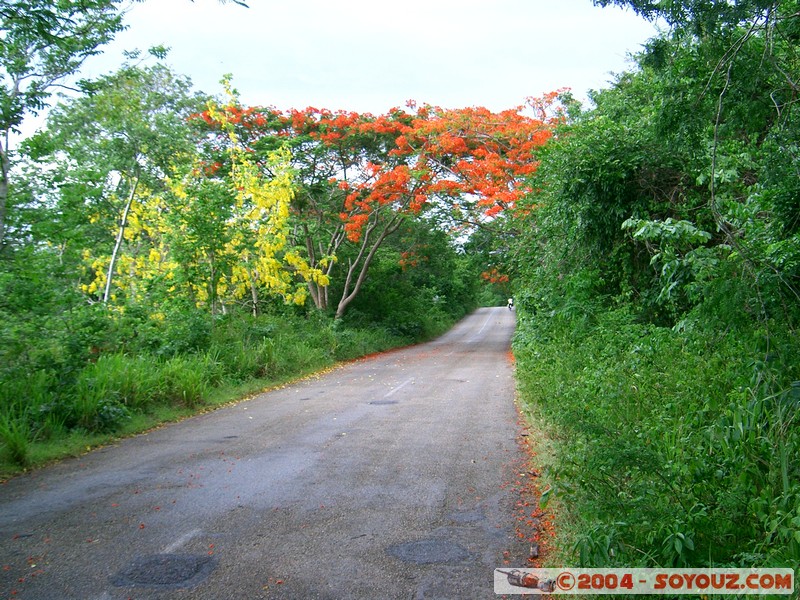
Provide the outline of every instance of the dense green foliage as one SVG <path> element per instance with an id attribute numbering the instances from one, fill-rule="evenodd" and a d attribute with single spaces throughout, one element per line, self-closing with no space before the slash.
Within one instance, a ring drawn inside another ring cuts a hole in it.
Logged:
<path id="1" fill-rule="evenodd" d="M 265 302 L 258 317 L 236 307 L 224 315 L 213 315 L 182 298 L 161 306 L 155 315 L 147 304 L 111 308 L 101 303 L 87 304 L 57 263 L 57 257 L 40 253 L 28 254 L 24 269 L 20 269 L 21 254 L 5 260 L 0 288 L 0 461 L 0 471 L 11 470 L 4 463 L 26 466 L 35 456 L 35 443 L 53 444 L 76 433 L 113 432 L 125 427 L 133 416 L 155 413 L 163 406 L 194 409 L 205 405 L 217 387 L 259 380 L 261 387 L 342 361 L 414 342 L 442 332 L 470 307 L 469 298 L 452 296 L 434 286 L 414 288 L 410 282 L 425 274 L 394 269 L 391 257 L 382 260 L 373 280 L 383 291 L 342 322 L 310 309 Z M 433 295 L 440 298 L 436 311 L 427 309 Z M 460 260 L 452 254 L 450 266 L 456 274 Z M 457 288 L 461 283 L 451 277 L 442 281 Z M 384 277 L 396 279 L 398 287 L 386 285 Z"/>
<path id="2" fill-rule="evenodd" d="M 124 311 L 112 311 L 102 305 L 82 305 L 61 299 L 39 312 L 3 310 L 2 347 L 3 370 L 0 374 L 0 435 L 4 447 L 3 460 L 26 465 L 30 457 L 31 443 L 57 440 L 75 432 L 114 432 L 136 413 L 147 413 L 163 405 L 190 408 L 202 406 L 217 386 L 258 378 L 263 386 L 344 360 L 413 341 L 390 332 L 387 327 L 373 322 L 369 327 L 337 327 L 325 315 L 305 315 L 293 309 L 277 309 L 257 317 L 237 312 L 216 318 L 190 305 L 174 305 L 161 320 L 152 319 L 145 307 L 131 307 Z"/>
<path id="3" fill-rule="evenodd" d="M 613 86 L 594 95 L 595 108 L 583 111 L 565 97 L 568 119 L 542 159 L 529 205 L 516 219 L 515 272 L 520 321 L 515 343 L 523 398 L 540 408 L 553 427 L 559 450 L 555 470 L 559 490 L 578 519 L 566 532 L 581 565 L 795 566 L 800 558 L 800 441 L 798 415 L 800 401 L 800 193 L 797 165 L 800 127 L 798 30 L 800 19 L 798 2 L 630 2 L 623 3 L 650 17 L 663 17 L 672 27 L 638 55 L 636 70 L 620 75 Z"/>
<path id="4" fill-rule="evenodd" d="M 40 112 L 46 105 L 52 90 L 60 84 L 63 78 L 78 71 L 86 58 L 99 52 L 100 47 L 111 40 L 123 27 L 119 8 L 120 0 L 62 0 L 56 1 L 1 0 L 0 5 L 0 103 L 0 246 L 4 243 L 7 228 L 6 219 L 9 211 L 11 170 L 13 165 L 13 152 L 10 146 L 12 133 L 17 133 L 26 116 Z"/>
<path id="5" fill-rule="evenodd" d="M 557 492 L 580 518 L 567 532 L 577 561 L 584 566 L 795 565 L 798 549 L 797 447 L 800 442 L 796 425 L 796 408 L 800 398 L 800 387 L 785 380 L 798 375 L 784 361 L 797 359 L 796 339 L 784 332 L 769 337 L 770 359 L 760 361 L 767 342 L 764 333 L 735 329 L 724 333 L 708 331 L 677 334 L 667 328 L 641 323 L 625 310 L 598 310 L 589 324 L 555 318 L 525 324 L 515 344 L 524 398 L 542 408 L 553 428 L 558 449 Z"/>

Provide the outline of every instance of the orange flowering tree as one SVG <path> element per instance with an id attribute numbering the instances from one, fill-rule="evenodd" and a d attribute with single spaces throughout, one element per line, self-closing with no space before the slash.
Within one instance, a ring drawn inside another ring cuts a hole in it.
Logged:
<path id="1" fill-rule="evenodd" d="M 292 202 L 293 232 L 295 244 L 304 250 L 307 264 L 332 279 L 338 267 L 336 313 L 340 318 L 360 290 L 379 247 L 409 219 L 429 218 L 463 235 L 513 209 L 520 198 L 530 192 L 523 182 L 537 168 L 537 151 L 550 139 L 556 119 L 546 111 L 556 98 L 555 93 L 512 110 L 493 112 L 483 108 L 446 109 L 409 103 L 406 110 L 396 108 L 384 115 L 315 109 L 280 111 L 274 108 L 228 106 L 225 121 L 236 126 L 238 137 L 261 162 L 264 169 L 269 168 L 265 158 L 277 148 L 289 148 L 297 186 Z M 224 143 L 218 116 L 204 112 L 195 120 L 209 129 L 209 171 L 227 168 L 222 153 L 214 154 Z M 309 293 L 318 309 L 333 308 L 327 286 L 309 280 Z"/>

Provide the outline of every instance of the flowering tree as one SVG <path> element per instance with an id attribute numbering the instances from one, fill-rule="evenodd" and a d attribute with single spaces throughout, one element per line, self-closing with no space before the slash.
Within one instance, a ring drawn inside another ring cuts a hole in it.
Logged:
<path id="1" fill-rule="evenodd" d="M 82 85 L 87 89 L 85 95 L 63 101 L 49 113 L 46 130 L 33 137 L 27 144 L 31 156 L 50 166 L 60 182 L 52 192 L 55 212 L 58 216 L 83 215 L 85 221 L 108 230 L 106 243 L 93 244 L 93 250 L 82 253 L 95 276 L 85 290 L 107 304 L 119 289 L 132 287 L 115 285 L 117 276 L 131 281 L 132 267 L 149 250 L 134 237 L 135 229 L 128 231 L 132 219 L 142 219 L 143 214 L 155 214 L 147 205 L 157 202 L 164 179 L 175 157 L 186 153 L 194 147 L 185 119 L 204 104 L 204 98 L 191 92 L 191 83 L 162 64 L 139 66 L 125 63 L 118 71 Z M 57 238 L 64 245 L 75 245 L 75 231 L 62 226 Z"/>
<path id="2" fill-rule="evenodd" d="M 236 129 L 240 121 L 235 94 L 228 88 L 229 102 L 223 106 L 211 102 L 204 114 L 217 125 L 224 136 L 216 139 L 222 152 L 218 157 L 227 165 L 223 171 L 221 162 L 205 165 L 195 163 L 187 174 L 171 179 L 172 200 L 171 205 L 173 246 L 184 249 L 184 254 L 193 258 L 183 264 L 188 265 L 205 264 L 204 277 L 186 277 L 191 284 L 203 283 L 197 290 L 211 306 L 213 312 L 225 294 L 233 298 L 251 295 L 254 314 L 258 308 L 258 288 L 265 289 L 270 295 L 279 296 L 287 303 L 303 304 L 307 296 L 307 284 L 327 286 L 327 277 L 320 269 L 310 265 L 290 243 L 289 216 L 295 188 L 289 162 L 289 151 L 285 148 L 274 149 L 257 159 L 244 145 Z"/>
<path id="3" fill-rule="evenodd" d="M 315 109 L 280 111 L 273 108 L 226 107 L 225 121 L 235 124 L 241 140 L 255 156 L 263 156 L 279 147 L 290 148 L 298 186 L 291 207 L 294 219 L 293 235 L 305 254 L 309 267 L 331 277 L 345 243 L 351 250 L 346 264 L 342 264 L 336 315 L 340 318 L 360 290 L 379 247 L 409 219 L 435 216 L 460 231 L 481 225 L 505 211 L 513 210 L 518 199 L 528 192 L 523 180 L 537 168 L 536 151 L 551 137 L 554 120 L 545 110 L 557 97 L 553 94 L 539 100 L 530 100 L 527 106 L 497 113 L 481 108 L 450 110 L 429 106 L 408 105 L 409 110 L 393 109 L 383 116 Z M 310 295 L 319 309 L 329 308 L 328 287 L 311 278 L 308 282 Z M 220 116 L 205 111 L 196 120 L 221 135 Z M 224 161 L 212 152 L 209 162 L 211 169 L 224 168 Z"/>

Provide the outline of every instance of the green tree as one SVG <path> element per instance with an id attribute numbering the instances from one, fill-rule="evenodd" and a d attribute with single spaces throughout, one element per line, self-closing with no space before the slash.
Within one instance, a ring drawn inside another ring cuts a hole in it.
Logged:
<path id="1" fill-rule="evenodd" d="M 650 41 L 631 72 L 621 74 L 611 88 L 593 93 L 594 108 L 574 115 L 542 155 L 530 194 L 508 225 L 519 233 L 512 247 L 520 312 L 516 348 L 525 396 L 534 399 L 570 446 L 560 448 L 559 484 L 585 519 L 574 546 L 586 566 L 618 564 L 728 564 L 742 566 L 796 563 L 800 552 L 799 472 L 787 459 L 800 449 L 797 433 L 798 329 L 800 322 L 800 226 L 798 197 L 798 34 L 800 22 L 797 1 L 641 1 L 617 2 L 652 18 L 666 18 L 671 30 Z"/>
<path id="2" fill-rule="evenodd" d="M 186 121 L 189 115 L 200 109 L 207 98 L 191 90 L 191 82 L 163 65 L 141 66 L 126 64 L 116 72 L 91 82 L 83 82 L 84 95 L 64 102 L 54 108 L 48 118 L 46 130 L 30 143 L 40 160 L 55 161 L 60 165 L 61 180 L 95 187 L 82 202 L 62 193 L 59 202 L 70 202 L 70 207 L 57 212 L 67 215 L 78 208 L 86 221 L 100 221 L 113 231 L 113 245 L 104 244 L 87 250 L 107 264 L 100 297 L 105 304 L 110 300 L 117 263 L 124 247 L 131 211 L 137 200 L 146 201 L 165 188 L 164 180 L 177 159 L 191 156 L 194 141 Z M 161 49 L 153 49 L 156 55 L 163 56 Z M 74 187 L 67 187 L 68 192 L 74 192 Z"/>
<path id="3" fill-rule="evenodd" d="M 18 134 L 25 117 L 39 113 L 44 108 L 53 89 L 63 85 L 64 78 L 78 71 L 86 58 L 99 52 L 100 47 L 111 40 L 123 27 L 118 6 L 122 0 L 1 0 L 0 5 L 0 102 L 0 248 L 5 243 L 7 235 L 7 215 L 9 203 L 11 168 L 13 161 L 12 134 Z"/>
<path id="4" fill-rule="evenodd" d="M 407 339 L 424 339 L 439 334 L 453 322 L 474 308 L 476 301 L 478 277 L 471 267 L 470 258 L 458 250 L 452 238 L 427 219 L 405 220 L 397 234 L 386 241 L 377 252 L 368 278 L 364 283 L 363 292 L 353 300 L 345 318 L 349 322 L 379 323 Z M 334 294 L 339 292 L 339 282 L 332 284 Z M 348 259 L 347 248 L 342 256 L 343 261 Z"/>
<path id="5" fill-rule="evenodd" d="M 544 192 L 530 199 L 531 210 L 521 219 L 537 226 L 518 225 L 528 243 L 520 247 L 520 268 L 537 264 L 542 276 L 539 288 L 561 289 L 550 297 L 559 304 L 568 300 L 563 288 L 580 280 L 591 287 L 578 286 L 593 296 L 627 294 L 638 299 L 653 319 L 665 323 L 677 319 L 713 289 L 706 285 L 726 278 L 713 271 L 743 260 L 738 272 L 743 305 L 762 304 L 794 305 L 798 297 L 797 193 L 791 164 L 797 165 L 797 1 L 720 3 L 686 2 L 633 3 L 640 11 L 684 8 L 670 17 L 675 29 L 649 42 L 638 60 L 639 70 L 621 75 L 615 85 L 594 95 L 595 107 L 564 127 L 544 158 L 535 186 Z M 721 5 L 714 35 L 692 25 L 711 4 Z M 708 237 L 691 236 L 679 243 L 675 237 L 676 226 L 683 231 L 708 232 Z M 654 221 L 651 227 L 621 228 L 628 219 Z M 566 273 L 587 275 L 567 278 Z M 765 284 L 773 291 L 763 293 Z"/>
<path id="6" fill-rule="evenodd" d="M 639 14 L 651 20 L 664 19 L 670 26 L 684 28 L 701 35 L 713 34 L 721 28 L 726 28 L 764 16 L 778 9 L 780 5 L 786 3 L 779 0 L 736 0 L 732 2 L 716 0 L 593 0 L 595 5 L 607 6 L 612 4 L 632 8 Z"/>

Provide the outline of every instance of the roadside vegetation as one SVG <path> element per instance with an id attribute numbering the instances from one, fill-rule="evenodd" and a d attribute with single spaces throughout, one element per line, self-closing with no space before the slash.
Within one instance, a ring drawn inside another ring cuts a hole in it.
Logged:
<path id="1" fill-rule="evenodd" d="M 796 1 L 649 2 L 615 1 L 663 23 L 665 31 L 636 56 L 635 66 L 593 97 L 594 105 L 586 110 L 564 95 L 564 123 L 544 153 L 534 181 L 535 189 L 508 226 L 517 241 L 509 247 L 520 321 L 514 344 L 522 399 L 547 423 L 556 448 L 549 475 L 571 518 L 560 525 L 559 540 L 573 563 L 585 566 L 796 566 L 800 560 L 800 263 L 799 110 L 798 106 L 800 6 Z"/>
<path id="2" fill-rule="evenodd" d="M 178 307 L 156 322 L 146 314 L 114 313 L 100 307 L 64 307 L 49 320 L 39 315 L 13 314 L 15 329 L 4 327 L 5 360 L 0 387 L 0 477 L 46 461 L 83 452 L 89 447 L 223 404 L 347 360 L 425 339 L 446 330 L 469 306 L 460 304 L 454 313 L 424 311 L 414 322 L 405 314 L 387 314 L 384 322 L 357 317 L 343 322 L 281 306 L 255 317 L 238 311 L 214 318 L 191 306 Z M 18 354 L 7 351 L 16 346 Z"/>
<path id="3" fill-rule="evenodd" d="M 18 255 L 6 262 L 0 285 L 0 475 L 5 476 L 54 458 L 85 451 L 87 447 L 224 403 L 343 361 L 432 338 L 444 331 L 477 305 L 479 282 L 472 259 L 458 254 L 440 235 L 437 250 L 424 268 L 403 268 L 399 262 L 400 253 L 389 245 L 375 257 L 372 276 L 362 300 L 356 301 L 346 316 L 339 319 L 306 305 L 286 304 L 280 297 L 260 300 L 256 316 L 251 307 L 234 303 L 215 315 L 205 305 L 178 294 L 153 304 L 143 302 L 119 304 L 90 303 L 69 274 L 62 273 L 55 255 L 24 249 L 27 261 Z"/>
<path id="4" fill-rule="evenodd" d="M 661 23 L 665 30 L 634 57 L 631 67 L 583 107 L 567 92 L 555 92 L 504 112 L 410 104 L 382 114 L 242 105 L 227 76 L 217 96 L 195 90 L 189 80 L 165 66 L 165 48 L 132 54 L 115 72 L 84 82 L 56 101 L 52 91 L 121 28 L 119 0 L 0 1 L 4 42 L 0 62 L 0 476 L 201 410 L 335 363 L 436 336 L 477 305 L 500 305 L 513 293 L 519 321 L 514 344 L 522 407 L 547 434 L 548 499 L 559 507 L 554 555 L 584 566 L 794 566 L 800 562 L 800 112 L 800 2 L 796 0 L 594 0 L 594 5 L 620 5 Z M 16 138 L 22 123 L 51 104 L 44 127 L 26 140 Z"/>

